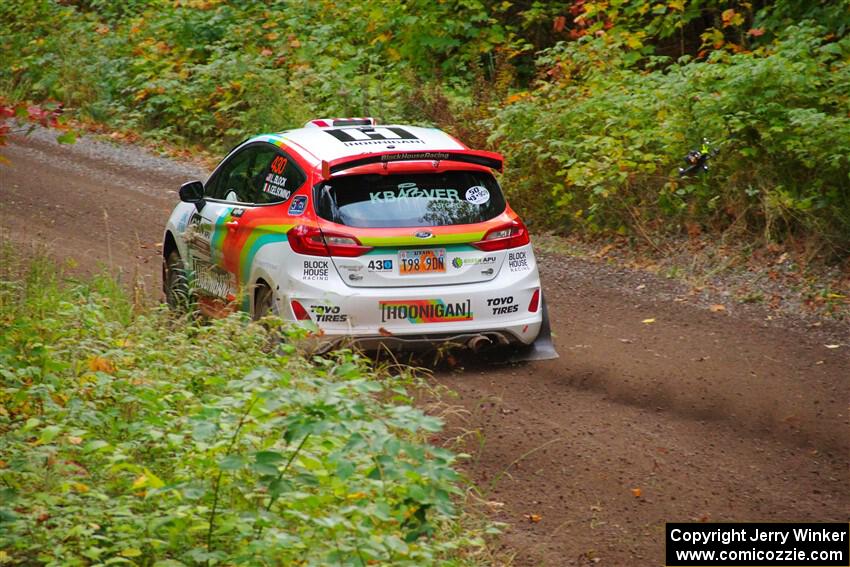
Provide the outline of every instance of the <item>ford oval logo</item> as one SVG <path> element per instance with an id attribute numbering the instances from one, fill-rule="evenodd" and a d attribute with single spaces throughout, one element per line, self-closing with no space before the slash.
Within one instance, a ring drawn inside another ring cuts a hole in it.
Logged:
<path id="1" fill-rule="evenodd" d="M 420 231 L 416 233 L 415 232 L 415 237 L 418 238 L 423 239 L 427 239 L 433 237 L 433 234 L 429 231 Z"/>

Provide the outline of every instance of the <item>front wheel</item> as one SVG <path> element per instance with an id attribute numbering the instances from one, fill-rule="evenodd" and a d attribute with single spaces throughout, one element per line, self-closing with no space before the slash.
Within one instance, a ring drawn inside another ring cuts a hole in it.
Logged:
<path id="1" fill-rule="evenodd" d="M 187 310 L 190 303 L 190 297 L 187 271 L 177 250 L 172 250 L 164 260 L 163 287 L 167 304 L 172 310 L 180 312 Z"/>

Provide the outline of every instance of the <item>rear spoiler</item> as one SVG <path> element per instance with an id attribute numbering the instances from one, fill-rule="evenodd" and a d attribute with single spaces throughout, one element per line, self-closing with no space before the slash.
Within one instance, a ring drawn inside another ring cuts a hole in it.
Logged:
<path id="1" fill-rule="evenodd" d="M 502 172 L 503 166 L 503 157 L 497 153 L 484 151 L 466 150 L 440 150 L 432 151 L 382 152 L 349 156 L 330 161 L 322 161 L 322 179 L 329 179 L 332 174 L 359 166 L 377 163 L 385 163 L 403 161 L 450 161 L 480 165 Z"/>

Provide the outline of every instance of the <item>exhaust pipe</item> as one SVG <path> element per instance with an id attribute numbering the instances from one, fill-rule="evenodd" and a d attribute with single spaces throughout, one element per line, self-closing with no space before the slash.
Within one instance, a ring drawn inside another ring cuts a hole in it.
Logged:
<path id="1" fill-rule="evenodd" d="M 488 337 L 484 335 L 478 335 L 468 340 L 467 347 L 477 354 L 481 349 L 493 344 L 492 340 Z"/>
<path id="2" fill-rule="evenodd" d="M 487 337 L 495 344 L 502 346 L 507 346 L 511 344 L 509 340 L 503 333 L 498 332 L 487 333 Z"/>

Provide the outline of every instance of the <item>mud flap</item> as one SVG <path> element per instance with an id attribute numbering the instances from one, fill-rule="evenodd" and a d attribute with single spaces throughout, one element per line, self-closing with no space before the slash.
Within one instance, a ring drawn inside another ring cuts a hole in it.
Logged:
<path id="1" fill-rule="evenodd" d="M 552 341 L 548 310 L 544 296 L 542 300 L 543 319 L 539 335 L 531 345 L 515 352 L 508 360 L 510 363 L 517 362 L 546 360 L 550 360 L 559 358 Z"/>

